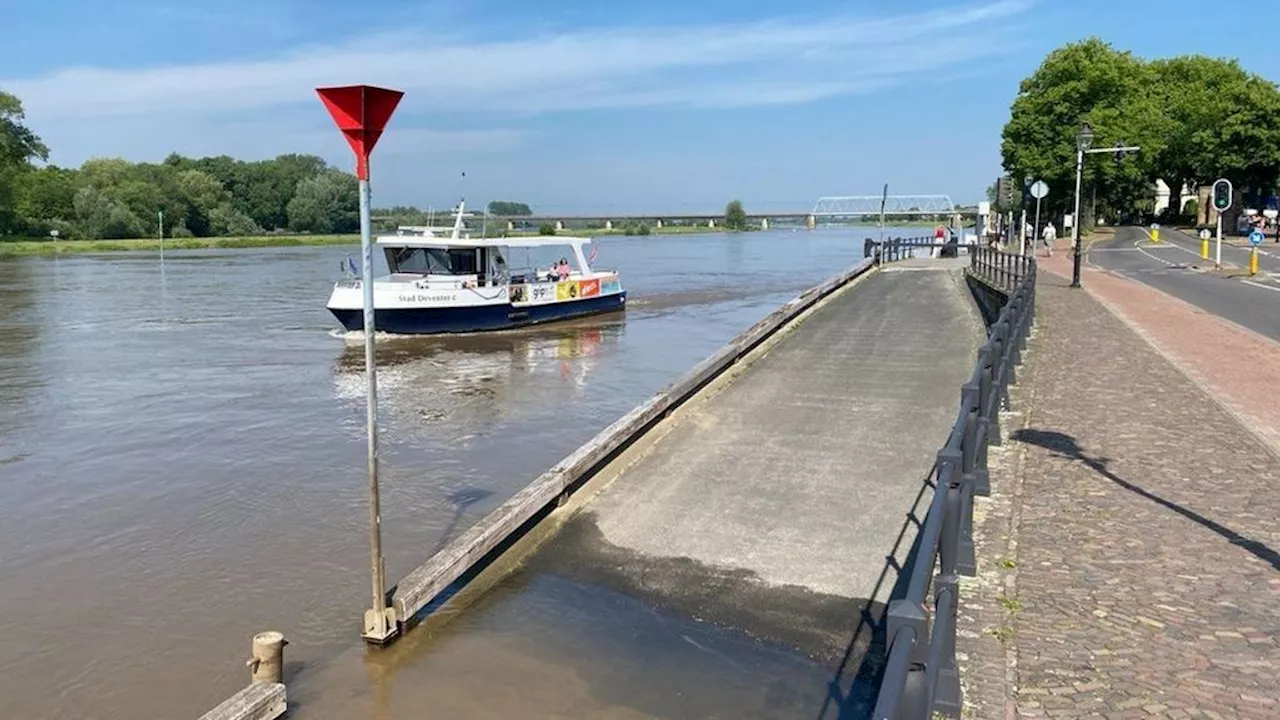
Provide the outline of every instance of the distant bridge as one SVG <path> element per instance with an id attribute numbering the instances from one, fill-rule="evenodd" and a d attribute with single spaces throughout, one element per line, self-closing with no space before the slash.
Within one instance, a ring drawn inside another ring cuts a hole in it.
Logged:
<path id="1" fill-rule="evenodd" d="M 819 217 L 851 217 L 871 215 L 879 215 L 882 211 L 886 216 L 952 214 L 958 210 L 948 195 L 898 195 L 896 196 L 856 196 L 824 197 L 819 199 L 810 213 Z"/>
<path id="2" fill-rule="evenodd" d="M 772 224 L 788 221 L 814 228 L 820 219 L 833 219 L 878 216 L 882 211 L 885 216 L 953 215 L 962 212 L 947 195 L 905 195 L 877 196 L 833 196 L 819 198 L 812 208 L 794 211 L 746 213 L 746 220 L 766 229 Z M 506 215 L 489 215 L 486 222 L 506 225 L 507 229 L 515 229 L 517 224 L 530 225 L 552 224 L 558 231 L 570 226 L 612 229 L 617 225 L 640 223 L 661 227 L 666 223 L 687 225 L 694 224 L 713 227 L 724 221 L 723 213 L 701 213 L 673 212 L 632 214 L 625 213 L 561 214 L 546 213 L 522 216 Z M 473 218 L 469 221 L 473 226 L 477 219 Z"/>

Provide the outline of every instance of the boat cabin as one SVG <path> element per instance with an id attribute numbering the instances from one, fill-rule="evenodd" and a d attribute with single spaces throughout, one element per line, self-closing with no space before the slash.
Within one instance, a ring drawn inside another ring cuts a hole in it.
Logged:
<path id="1" fill-rule="evenodd" d="M 428 286 L 446 288 L 469 287 L 477 288 L 552 282 L 559 279 L 552 260 L 536 265 L 529 262 L 527 252 L 518 267 L 512 268 L 512 260 L 518 250 L 548 247 L 568 248 L 570 252 L 561 256 L 571 265 L 568 280 L 595 276 L 583 252 L 583 246 L 592 240 L 588 238 L 559 236 L 542 236 L 526 238 L 462 238 L 421 235 L 379 236 L 376 242 L 384 251 L 391 281 L 412 283 L 419 287 Z"/>

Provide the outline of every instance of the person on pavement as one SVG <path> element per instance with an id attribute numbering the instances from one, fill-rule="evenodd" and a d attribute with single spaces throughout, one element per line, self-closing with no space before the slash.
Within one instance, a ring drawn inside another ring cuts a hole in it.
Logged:
<path id="1" fill-rule="evenodd" d="M 1053 244 L 1056 239 L 1056 229 L 1051 221 L 1047 223 L 1042 232 L 1043 241 L 1047 249 L 1047 256 L 1051 258 L 1052 254 Z"/>

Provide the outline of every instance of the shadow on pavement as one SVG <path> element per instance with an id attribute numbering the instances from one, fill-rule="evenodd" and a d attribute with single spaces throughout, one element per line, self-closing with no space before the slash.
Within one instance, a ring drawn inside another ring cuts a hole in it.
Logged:
<path id="1" fill-rule="evenodd" d="M 1150 492 L 1114 474 L 1108 469 L 1109 458 L 1091 456 L 1080 447 L 1074 437 L 1060 432 L 1034 429 L 1022 429 L 1013 433 L 1012 437 L 1018 441 L 1042 447 L 1064 458 L 1081 462 L 1114 483 L 1162 506 L 1226 538 L 1231 544 L 1241 547 L 1271 565 L 1275 569 L 1280 570 L 1280 553 L 1260 542 L 1247 538 L 1220 524 L 1193 511 Z"/>
<path id="2" fill-rule="evenodd" d="M 911 506 L 874 587 L 859 612 L 859 620 L 836 671 L 827 685 L 826 696 L 817 716 L 818 720 L 852 720 L 870 717 L 878 693 L 886 659 L 886 627 L 888 603 L 906 596 L 919 544 L 920 534 L 930 504 L 926 497 L 935 486 L 933 481 L 936 464 L 926 476 Z M 876 601 L 891 571 L 896 573 L 892 590 L 884 601 Z M 897 558 L 904 556 L 900 551 L 910 528 L 915 528 L 914 539 L 902 565 Z M 851 664 L 860 654 L 861 660 L 846 693 L 843 684 Z"/>

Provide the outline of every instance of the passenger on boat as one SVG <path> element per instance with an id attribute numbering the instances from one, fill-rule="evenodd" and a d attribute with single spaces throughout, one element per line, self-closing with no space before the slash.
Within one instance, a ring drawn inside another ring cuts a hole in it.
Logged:
<path id="1" fill-rule="evenodd" d="M 568 278 L 571 272 L 571 270 L 567 259 L 562 257 L 555 269 L 556 273 L 561 281 Z"/>

